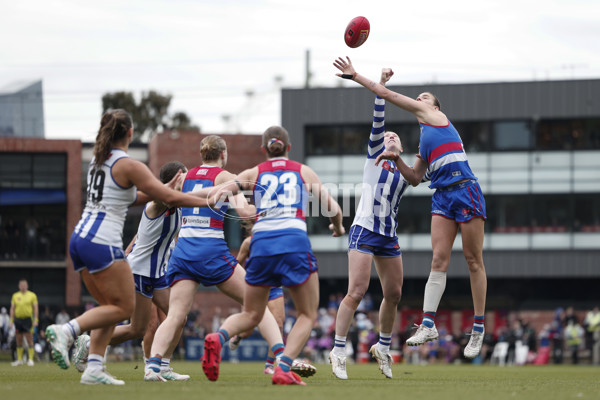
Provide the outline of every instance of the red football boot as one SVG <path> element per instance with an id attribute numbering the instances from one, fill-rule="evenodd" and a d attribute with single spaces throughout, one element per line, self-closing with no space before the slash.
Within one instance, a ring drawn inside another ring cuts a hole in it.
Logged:
<path id="1" fill-rule="evenodd" d="M 202 360 L 202 365 L 203 371 L 208 379 L 211 381 L 217 381 L 219 374 L 219 367 L 221 359 L 221 349 L 222 347 L 220 342 L 218 333 L 212 333 L 207 335 L 206 336 L 204 342 L 204 354 Z"/>
<path id="2" fill-rule="evenodd" d="M 272 383 L 276 385 L 300 385 L 304 386 L 306 385 L 296 373 L 290 371 L 284 372 L 281 367 L 277 366 L 273 375 L 272 379 Z"/>

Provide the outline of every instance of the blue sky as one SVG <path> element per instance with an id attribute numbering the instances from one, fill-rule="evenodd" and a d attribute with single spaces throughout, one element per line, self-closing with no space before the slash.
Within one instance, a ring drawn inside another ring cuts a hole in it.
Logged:
<path id="1" fill-rule="evenodd" d="M 82 2 L 69 0 L 45 1 L 21 0 L 17 2 L 3 2 L 0 22 L 0 87 L 19 80 L 43 79 L 46 137 L 54 139 L 71 137 L 93 142 L 97 130 L 103 93 L 125 90 L 137 94 L 152 89 L 174 95 L 171 111 L 185 111 L 205 133 L 260 133 L 269 125 L 280 123 L 279 87 L 303 87 L 305 72 L 305 52 L 310 49 L 313 87 L 352 86 L 353 82 L 340 82 L 332 63 L 337 56 L 350 56 L 359 72 L 376 79 L 382 67 L 392 67 L 396 73 L 391 83 L 408 84 L 511 81 L 558 79 L 600 78 L 600 2 L 596 0 L 557 1 L 505 0 L 473 1 L 469 0 L 413 2 L 348 0 L 343 2 L 266 0 L 174 1 L 151 0 Z M 343 40 L 344 29 L 352 18 L 361 15 L 367 17 L 372 25 L 367 43 L 356 49 L 346 47 Z"/>

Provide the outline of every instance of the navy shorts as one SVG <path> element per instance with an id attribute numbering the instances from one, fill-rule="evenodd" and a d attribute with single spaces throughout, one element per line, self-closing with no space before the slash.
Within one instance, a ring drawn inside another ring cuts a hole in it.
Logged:
<path id="1" fill-rule="evenodd" d="M 220 284 L 230 278 L 234 271 L 234 269 L 238 264 L 237 259 L 227 251 L 226 253 L 213 257 L 207 260 L 195 261 L 187 260 L 176 257 L 172 255 L 167 268 L 167 280 L 172 284 L 179 280 L 193 280 L 205 286 L 212 286 Z"/>
<path id="2" fill-rule="evenodd" d="M 117 261 L 126 261 L 123 249 L 119 247 L 99 244 L 93 242 L 73 233 L 70 240 L 69 249 L 69 253 L 73 262 L 75 271 L 79 272 L 86 268 L 91 274 L 102 271 L 110 266 Z"/>
<path id="3" fill-rule="evenodd" d="M 153 294 L 154 290 L 160 290 L 168 288 L 170 286 L 168 281 L 166 275 L 164 275 L 159 278 L 152 278 L 140 275 L 133 274 L 135 285 L 136 292 L 148 298 L 153 298 Z"/>
<path id="4" fill-rule="evenodd" d="M 485 200 L 480 187 L 476 180 L 470 180 L 456 185 L 440 188 L 435 191 L 432 197 L 432 215 L 439 215 L 460 223 L 468 222 L 475 217 L 480 217 L 487 221 L 486 207 Z"/>
<path id="5" fill-rule="evenodd" d="M 17 333 L 32 333 L 33 331 L 33 323 L 32 318 L 17 318 L 15 317 L 13 323 L 14 321 L 14 326 Z"/>
<path id="6" fill-rule="evenodd" d="M 390 237 L 373 232 L 359 225 L 353 225 L 350 229 L 348 240 L 348 249 L 357 251 L 379 257 L 398 257 L 402 255 L 397 236 Z"/>
<path id="7" fill-rule="evenodd" d="M 247 283 L 253 286 L 270 286 L 277 287 L 281 286 L 292 287 L 302 284 L 307 281 L 313 272 L 317 272 L 318 268 L 316 259 L 311 251 L 306 252 L 298 252 L 267 256 L 250 257 L 247 262 L 246 267 L 246 275 L 245 279 Z"/>
<path id="8" fill-rule="evenodd" d="M 271 287 L 269 294 L 268 302 L 269 301 L 271 301 L 281 297 L 283 297 L 283 289 L 280 287 Z"/>

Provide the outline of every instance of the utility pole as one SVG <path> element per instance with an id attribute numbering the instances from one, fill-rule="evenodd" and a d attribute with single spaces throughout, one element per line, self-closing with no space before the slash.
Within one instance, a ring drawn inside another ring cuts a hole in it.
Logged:
<path id="1" fill-rule="evenodd" d="M 311 75 L 310 68 L 310 51 L 308 48 L 305 53 L 305 88 L 309 88 L 310 86 L 310 80 L 312 73 Z"/>

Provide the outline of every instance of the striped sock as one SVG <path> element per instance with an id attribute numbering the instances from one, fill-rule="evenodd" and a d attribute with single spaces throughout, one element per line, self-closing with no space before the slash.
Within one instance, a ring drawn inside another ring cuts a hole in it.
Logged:
<path id="1" fill-rule="evenodd" d="M 389 352 L 392 337 L 392 333 L 386 333 L 380 332 L 379 340 L 378 344 L 379 348 L 385 352 Z"/>
<path id="2" fill-rule="evenodd" d="M 74 319 L 63 325 L 62 326 L 63 331 L 68 335 L 75 339 L 81 334 L 81 330 L 79 326 L 79 325 L 75 319 Z"/>
<path id="3" fill-rule="evenodd" d="M 435 323 L 435 318 L 436 312 L 430 311 L 425 311 L 423 315 L 423 317 L 422 324 L 429 328 L 433 327 Z"/>
<path id="4" fill-rule="evenodd" d="M 282 369 L 285 372 L 289 372 L 291 368 L 293 361 L 292 359 L 286 356 L 282 356 L 279 361 L 279 365 Z"/>
<path id="5" fill-rule="evenodd" d="M 348 338 L 345 336 L 341 336 L 335 335 L 335 342 L 333 352 L 339 355 L 345 355 L 346 339 Z"/>
<path id="6" fill-rule="evenodd" d="M 267 357 L 266 360 L 265 364 L 265 368 L 274 367 L 274 366 L 276 359 L 273 357 Z"/>
<path id="7" fill-rule="evenodd" d="M 168 370 L 170 367 L 170 359 L 168 358 L 162 358 L 161 360 L 160 367 L 161 371 Z"/>
<path id="8" fill-rule="evenodd" d="M 274 345 L 273 345 L 271 349 L 275 357 L 275 358 L 279 357 L 283 354 L 284 348 L 284 347 L 283 343 L 278 343 Z"/>
<path id="9" fill-rule="evenodd" d="M 472 329 L 474 332 L 478 332 L 483 333 L 484 331 L 484 317 L 483 315 L 481 316 L 474 316 L 473 319 L 473 329 Z"/>
<path id="10" fill-rule="evenodd" d="M 217 333 L 218 333 L 221 346 L 229 340 L 229 335 L 227 331 L 223 329 L 219 329 Z"/>
<path id="11" fill-rule="evenodd" d="M 157 373 L 160 372 L 161 360 L 161 358 L 159 357 L 152 357 L 148 359 L 148 362 L 147 367 L 153 371 Z"/>
<path id="12" fill-rule="evenodd" d="M 103 358 L 101 355 L 97 354 L 89 354 L 88 357 L 87 368 L 91 371 L 97 371 L 102 369 L 103 365 Z"/>

